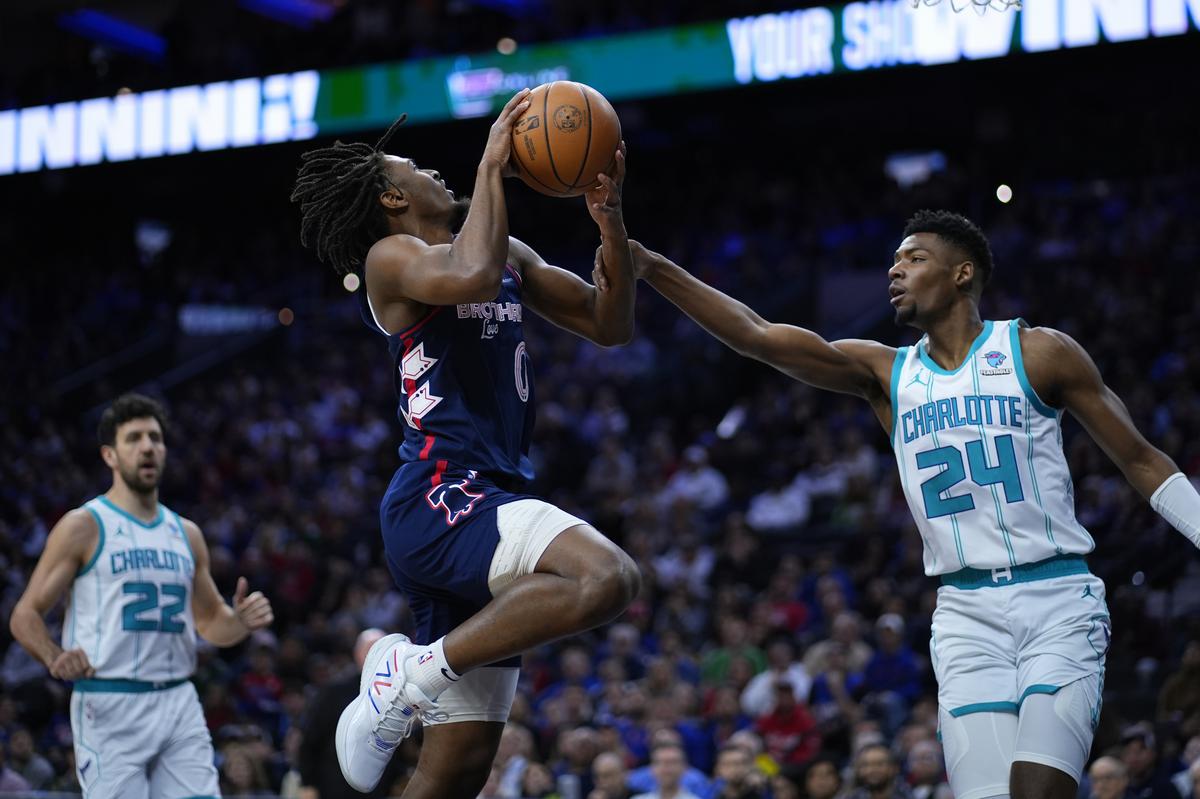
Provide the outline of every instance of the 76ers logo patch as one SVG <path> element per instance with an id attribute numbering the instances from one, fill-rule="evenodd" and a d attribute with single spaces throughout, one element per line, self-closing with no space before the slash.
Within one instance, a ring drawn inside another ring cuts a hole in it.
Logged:
<path id="1" fill-rule="evenodd" d="M 448 526 L 454 526 L 460 518 L 470 513 L 478 500 L 483 498 L 484 494 L 470 491 L 468 487 L 471 482 L 469 478 L 457 483 L 441 483 L 433 487 L 426 495 L 427 502 L 431 509 L 440 509 L 444 511 Z"/>

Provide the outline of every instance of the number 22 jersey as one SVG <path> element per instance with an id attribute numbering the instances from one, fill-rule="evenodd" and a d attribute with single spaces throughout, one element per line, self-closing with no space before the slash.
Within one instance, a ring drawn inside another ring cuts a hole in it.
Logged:
<path id="1" fill-rule="evenodd" d="M 942 369 L 927 355 L 927 336 L 914 345 L 898 349 L 891 377 L 892 442 L 906 498 L 923 540 L 925 574 L 940 575 L 966 568 L 1001 569 L 1066 554 L 1087 554 L 1095 547 L 1091 536 L 1075 518 L 1073 486 L 1062 447 L 1061 412 L 1048 407 L 1035 393 L 1024 371 L 1018 329 L 1025 324 L 1018 320 L 986 322 L 963 363 L 953 370 Z"/>

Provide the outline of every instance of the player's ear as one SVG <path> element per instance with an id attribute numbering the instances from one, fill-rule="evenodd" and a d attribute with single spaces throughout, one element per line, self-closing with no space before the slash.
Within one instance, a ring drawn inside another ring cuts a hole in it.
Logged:
<path id="1" fill-rule="evenodd" d="M 101 445 L 100 452 L 103 462 L 110 468 L 116 468 L 117 464 L 117 456 L 115 450 L 115 448 L 109 445 Z"/>
<path id="2" fill-rule="evenodd" d="M 379 195 L 379 199 L 385 210 L 391 212 L 403 212 L 409 205 L 409 201 L 407 197 L 401 190 L 396 187 L 390 185 Z"/>
<path id="3" fill-rule="evenodd" d="M 956 287 L 961 291 L 970 291 L 974 281 L 975 275 L 975 266 L 973 262 L 968 260 L 957 264 L 954 268 L 954 276 Z"/>

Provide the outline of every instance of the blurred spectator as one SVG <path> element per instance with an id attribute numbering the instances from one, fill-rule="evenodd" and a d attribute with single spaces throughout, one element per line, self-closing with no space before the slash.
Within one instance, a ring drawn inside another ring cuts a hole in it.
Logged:
<path id="1" fill-rule="evenodd" d="M 821 737 L 805 704 L 797 700 L 792 684 L 785 679 L 779 679 L 773 685 L 775 696 L 774 708 L 770 713 L 760 717 L 756 723 L 756 731 L 762 736 L 765 749 L 779 764 L 803 765 L 819 751 L 821 744 Z"/>
<path id="2" fill-rule="evenodd" d="M 1127 791 L 1129 799 L 1179 799 L 1179 795 L 1172 783 L 1167 768 L 1159 763 L 1159 755 L 1156 737 L 1153 726 L 1148 722 L 1140 722 L 1125 729 L 1121 736 L 1121 758 L 1128 771 L 1129 785 Z"/>
<path id="3" fill-rule="evenodd" d="M 49 761 L 34 750 L 33 737 L 28 729 L 18 728 L 12 735 L 8 743 L 8 753 L 12 768 L 27 782 L 31 789 L 38 790 L 45 789 L 54 778 L 55 772 Z"/>
<path id="4" fill-rule="evenodd" d="M 802 475 L 791 475 L 782 463 L 774 463 L 767 469 L 763 490 L 751 498 L 746 517 L 747 524 L 757 533 L 778 536 L 796 532 L 808 519 L 811 511 L 811 502 L 807 479 Z"/>
<path id="5" fill-rule="evenodd" d="M 1193 790 L 1191 772 L 1192 768 L 1196 763 L 1200 763 L 1200 735 L 1194 735 L 1186 743 L 1180 756 L 1180 764 L 1184 767 L 1172 777 L 1172 782 L 1179 794 L 1186 799 L 1189 797 L 1189 793 Z"/>
<path id="6" fill-rule="evenodd" d="M 1187 772 L 1190 779 L 1190 785 L 1189 792 L 1181 793 L 1182 799 L 1200 799 L 1200 760 L 1196 760 L 1189 768 Z"/>
<path id="7" fill-rule="evenodd" d="M 601 752 L 592 763 L 592 771 L 594 787 L 586 799 L 630 799 L 632 794 L 627 784 L 628 772 L 620 756 L 612 752 Z"/>
<path id="8" fill-rule="evenodd" d="M 26 779 L 10 767 L 7 754 L 7 744 L 0 739 L 0 793 L 13 793 L 31 790 L 31 786 Z"/>
<path id="9" fill-rule="evenodd" d="M 947 781 L 946 776 L 942 748 L 936 740 L 925 739 L 918 741 L 912 745 L 908 752 L 906 768 L 908 784 L 914 799 L 953 799 L 953 794 Z"/>
<path id="10" fill-rule="evenodd" d="M 656 746 L 651 755 L 651 766 L 654 782 L 654 789 L 645 793 L 637 794 L 633 799 L 699 799 L 698 795 L 691 792 L 683 786 L 683 779 L 687 764 L 682 746 L 667 743 Z"/>
<path id="11" fill-rule="evenodd" d="M 770 713 L 774 708 L 776 697 L 774 687 L 777 682 L 786 680 L 792 687 L 794 696 L 801 702 L 807 701 L 811 687 L 811 680 L 803 665 L 795 657 L 795 646 L 790 636 L 775 636 L 767 646 L 766 655 L 768 668 L 753 678 L 742 693 L 740 700 L 742 708 L 748 715 L 755 718 Z"/>
<path id="12" fill-rule="evenodd" d="M 1087 771 L 1087 779 L 1089 786 L 1088 799 L 1126 799 L 1129 780 L 1127 768 L 1121 760 L 1110 756 L 1102 756 L 1094 761 Z"/>
<path id="13" fill-rule="evenodd" d="M 521 795 L 520 785 L 525 770 L 529 763 L 536 760 L 535 746 L 533 736 L 527 728 L 511 721 L 506 724 L 501 736 L 494 764 L 498 771 L 497 796 L 503 799 L 518 799 Z"/>
<path id="14" fill-rule="evenodd" d="M 755 768 L 751 755 L 745 748 L 734 744 L 727 744 L 718 751 L 714 774 L 715 780 L 710 790 L 710 799 L 767 799 L 767 783 L 765 775 Z"/>
<path id="15" fill-rule="evenodd" d="M 858 614 L 852 611 L 842 611 L 832 621 L 832 636 L 815 644 L 805 653 L 804 666 L 810 675 L 818 674 L 826 670 L 825 660 L 833 647 L 840 647 L 846 660 L 846 666 L 851 672 L 858 673 L 864 672 L 873 654 L 871 647 L 862 639 L 861 622 Z"/>
<path id="16" fill-rule="evenodd" d="M 557 783 L 549 768 L 542 764 L 534 762 L 529 764 L 524 771 L 521 782 L 521 792 L 520 796 L 524 799 L 558 799 Z M 582 796 L 577 791 L 575 796 Z"/>
<path id="17" fill-rule="evenodd" d="M 843 785 L 842 775 L 835 761 L 822 755 L 809 763 L 805 770 L 803 782 L 805 799 L 834 799 L 840 795 Z"/>
<path id="18" fill-rule="evenodd" d="M 905 625 L 903 618 L 896 613 L 888 613 L 878 619 L 876 625 L 876 636 L 878 648 L 864 672 L 864 688 L 871 694 L 871 699 L 881 710 L 884 722 L 889 732 L 897 730 L 907 715 L 909 708 L 919 695 L 921 688 L 920 680 L 921 668 L 914 654 L 904 639 Z"/>
<path id="19" fill-rule="evenodd" d="M 220 785 L 223 795 L 245 795 L 265 793 L 271 790 L 262 761 L 256 757 L 252 749 L 245 744 L 230 744 L 222 748 L 220 755 Z"/>
<path id="20" fill-rule="evenodd" d="M 704 447 L 693 445 L 685 448 L 680 469 L 669 479 L 659 496 L 659 502 L 665 509 L 670 507 L 682 499 L 707 513 L 711 513 L 725 503 L 729 493 L 727 481 L 721 473 L 709 464 L 708 454 Z"/>
<path id="21" fill-rule="evenodd" d="M 1159 695 L 1158 708 L 1158 718 L 1160 722 L 1173 724 L 1195 733 L 1200 733 L 1200 640 L 1192 640 L 1186 647 L 1178 670 L 1166 680 Z"/>
<path id="22" fill-rule="evenodd" d="M 749 629 L 745 620 L 733 615 L 726 615 L 718 620 L 720 641 L 720 645 L 705 655 L 701 662 L 701 675 L 703 680 L 713 683 L 721 683 L 728 677 L 733 660 L 738 657 L 746 658 L 751 664 L 753 675 L 766 669 L 766 660 L 764 652 L 748 640 Z"/>
<path id="23" fill-rule="evenodd" d="M 386 634 L 378 628 L 369 628 L 359 633 L 353 649 L 354 667 L 321 688 L 311 700 L 303 722 L 297 762 L 300 771 L 302 799 L 350 799 L 364 795 L 351 788 L 342 776 L 336 753 L 334 737 L 339 717 L 346 706 L 358 695 L 362 665 L 372 645 Z M 400 761 L 395 759 L 396 765 L 389 765 L 376 789 L 365 795 L 375 797 L 386 796 L 395 780 Z"/>
<path id="24" fill-rule="evenodd" d="M 686 587 L 691 596 L 699 599 L 706 598 L 709 593 L 708 581 L 715 562 L 715 556 L 710 547 L 700 544 L 696 536 L 690 532 L 679 537 L 677 545 L 668 550 L 664 555 L 654 561 L 655 571 L 662 586 L 669 590 L 678 586 Z"/>
<path id="25" fill-rule="evenodd" d="M 865 745 L 854 758 L 855 790 L 849 794 L 849 799 L 910 799 L 912 794 L 900 778 L 896 762 L 887 746 L 880 744 Z"/>

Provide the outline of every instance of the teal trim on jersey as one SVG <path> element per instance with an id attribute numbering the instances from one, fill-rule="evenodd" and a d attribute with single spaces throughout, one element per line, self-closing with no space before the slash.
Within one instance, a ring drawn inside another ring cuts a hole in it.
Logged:
<path id="1" fill-rule="evenodd" d="M 1048 418 L 1058 419 L 1058 412 L 1046 405 L 1035 392 L 1029 381 L 1024 367 L 1019 335 L 1019 329 L 1023 320 L 1018 318 L 1010 321 L 1010 346 L 1014 362 L 1014 368 L 1020 384 L 1031 405 L 1041 414 Z"/>
<path id="2" fill-rule="evenodd" d="M 994 323 L 990 320 L 983 322 L 983 328 L 972 344 L 963 362 L 952 370 L 946 370 L 939 366 L 928 355 L 925 348 L 919 344 L 915 346 L 921 362 L 934 373 L 946 376 L 952 376 L 958 373 L 968 362 L 972 361 L 972 357 L 992 333 Z"/>
<path id="3" fill-rule="evenodd" d="M 1024 416 L 1027 439 L 1028 466 L 1036 503 L 1044 515 L 1048 539 L 1059 555 L 1063 552 L 1054 539 L 1053 530 L 1053 524 L 1051 516 L 1045 509 L 1041 496 L 1034 461 L 1034 452 L 1032 426 L 1028 411 L 1029 402 L 1027 397 Z"/>
<path id="4" fill-rule="evenodd" d="M 1038 581 L 1063 576 L 1090 573 L 1083 555 L 1066 554 L 1033 563 L 993 569 L 966 568 L 952 573 L 941 575 L 942 585 L 965 590 L 1008 586 L 1020 583 Z"/>
<path id="5" fill-rule="evenodd" d="M 194 552 L 190 540 L 179 516 L 173 510 L 167 509 L 175 519 L 177 525 L 178 525 L 194 565 L 196 561 Z"/>
<path id="6" fill-rule="evenodd" d="M 895 448 L 895 432 L 899 415 L 897 404 L 900 377 L 907 359 L 909 347 L 899 347 L 897 351 L 893 365 L 890 383 L 890 397 L 892 417 L 890 442 Z"/>
<path id="7" fill-rule="evenodd" d="M 105 526 L 99 513 L 91 507 L 85 506 L 88 511 L 95 519 L 97 523 L 99 531 L 99 536 L 96 550 L 90 559 L 76 575 L 77 578 L 84 575 L 91 570 L 99 558 L 105 543 Z"/>
<path id="8" fill-rule="evenodd" d="M 156 518 L 151 522 L 144 522 L 118 506 L 112 502 L 105 496 L 101 496 L 97 498 L 113 511 L 125 517 L 142 528 L 151 529 L 162 523 L 163 519 L 163 506 L 158 505 Z"/>
<path id="9" fill-rule="evenodd" d="M 1049 684 L 1033 684 L 1026 688 L 1019 699 L 1017 704 L 1022 704 L 1029 696 L 1035 694 L 1052 695 L 1057 693 L 1063 687 Z"/>
<path id="10" fill-rule="evenodd" d="M 1016 566 L 1016 557 L 1012 545 L 1010 532 L 1004 520 L 997 485 L 993 482 L 989 487 L 997 514 L 997 519 L 1005 545 L 1011 566 Z M 990 466 L 988 455 L 988 440 L 982 420 L 981 420 L 978 427 L 981 438 L 984 461 L 986 466 Z M 976 395 L 981 394 L 978 366 L 974 359 L 970 359 L 972 364 L 972 380 Z M 997 450 L 998 460 L 999 462 L 999 450 Z M 1013 465 L 1015 472 L 1015 457 Z"/>
<path id="11" fill-rule="evenodd" d="M 957 515 L 952 513 L 950 517 L 956 545 L 956 552 L 961 566 L 966 567 L 965 558 L 962 545 L 960 528 L 957 519 Z M 927 401 L 932 403 L 932 395 L 933 385 L 936 379 L 931 372 L 929 383 L 927 386 Z M 940 447 L 940 443 L 938 437 L 936 429 L 932 434 L 935 447 Z M 919 354 L 921 349 L 917 347 Z"/>
<path id="12" fill-rule="evenodd" d="M 220 799 L 222 798 L 217 796 L 211 795 L 197 795 L 195 796 L 184 797 L 183 799 Z"/>
<path id="13" fill-rule="evenodd" d="M 1019 714 L 1019 706 L 1017 703 L 1008 701 L 994 701 L 990 702 L 973 703 L 956 708 L 949 711 L 952 717 L 958 717 L 974 713 L 989 712 L 993 712 Z"/>
<path id="14" fill-rule="evenodd" d="M 187 677 L 174 680 L 155 682 L 125 679 L 89 679 L 75 681 L 74 686 L 75 691 L 99 693 L 145 693 L 170 689 L 188 682 Z"/>

